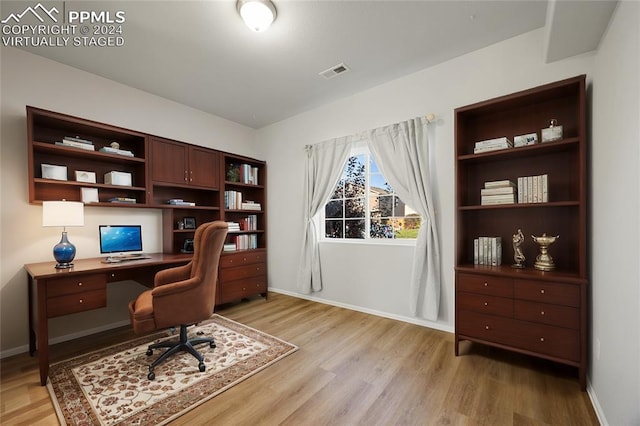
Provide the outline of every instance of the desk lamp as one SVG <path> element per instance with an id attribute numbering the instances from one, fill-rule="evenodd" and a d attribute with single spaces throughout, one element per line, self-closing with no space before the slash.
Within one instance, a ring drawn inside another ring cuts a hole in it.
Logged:
<path id="1" fill-rule="evenodd" d="M 80 202 L 63 201 L 43 201 L 43 220 L 42 224 L 44 227 L 61 226 L 63 227 L 62 237 L 59 243 L 54 246 L 53 251 L 54 258 L 57 262 L 55 269 L 61 269 L 71 268 L 74 265 L 71 263 L 75 256 L 76 252 L 76 247 L 67 240 L 66 226 L 84 226 L 84 204 Z"/>

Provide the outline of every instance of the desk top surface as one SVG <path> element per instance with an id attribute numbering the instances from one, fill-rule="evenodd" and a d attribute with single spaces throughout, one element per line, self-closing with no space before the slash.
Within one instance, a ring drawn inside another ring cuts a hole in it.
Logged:
<path id="1" fill-rule="evenodd" d="M 186 263 L 191 260 L 192 254 L 172 254 L 155 253 L 151 254 L 145 254 L 150 257 L 146 259 L 130 260 L 117 263 L 103 263 L 105 257 L 99 257 L 83 259 L 74 259 L 72 268 L 64 269 L 55 269 L 56 261 L 25 264 L 24 267 L 27 272 L 32 278 L 37 279 L 51 278 L 63 275 L 70 275 L 80 273 L 103 271 L 114 269 L 131 269 L 162 264 L 177 264 Z"/>

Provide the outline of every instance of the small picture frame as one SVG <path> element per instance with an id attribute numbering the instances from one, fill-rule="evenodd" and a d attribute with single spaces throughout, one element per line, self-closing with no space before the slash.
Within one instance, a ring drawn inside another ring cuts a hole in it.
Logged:
<path id="1" fill-rule="evenodd" d="M 196 229 L 196 221 L 195 217 L 184 217 L 183 219 L 184 229 Z"/>
<path id="2" fill-rule="evenodd" d="M 75 175 L 76 181 L 81 182 L 92 183 L 96 183 L 96 176 L 95 172 L 85 171 L 76 170 Z"/>

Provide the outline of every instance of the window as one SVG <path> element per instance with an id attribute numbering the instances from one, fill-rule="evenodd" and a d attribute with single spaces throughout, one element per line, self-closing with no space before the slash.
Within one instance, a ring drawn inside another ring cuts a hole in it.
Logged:
<path id="1" fill-rule="evenodd" d="M 378 168 L 373 158 L 365 148 L 351 155 L 347 161 L 341 177 L 329 201 L 325 206 L 323 222 L 325 239 L 385 240 L 394 239 L 415 239 L 421 224 L 421 216 L 404 203 L 395 193 Z"/>

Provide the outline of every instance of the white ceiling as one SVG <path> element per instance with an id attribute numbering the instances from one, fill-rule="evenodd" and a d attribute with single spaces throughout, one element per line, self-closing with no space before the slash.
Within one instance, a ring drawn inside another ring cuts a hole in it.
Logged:
<path id="1" fill-rule="evenodd" d="M 324 104 L 534 29 L 545 27 L 547 36 L 547 60 L 552 61 L 595 49 L 606 27 L 616 2 L 612 1 L 525 0 L 497 1 L 310 1 L 274 0 L 277 11 L 276 21 L 266 33 L 254 33 L 246 27 L 237 14 L 234 0 L 206 1 L 40 1 L 46 6 L 59 5 L 64 17 L 70 10 L 109 11 L 114 19 L 118 10 L 125 12 L 125 21 L 121 24 L 124 46 L 107 48 L 69 46 L 65 47 L 29 47 L 25 50 L 254 128 L 259 128 Z M 36 1 L 2 2 L 0 10 L 2 19 L 36 4 Z M 343 62 L 352 70 L 327 81 L 318 73 Z"/>

